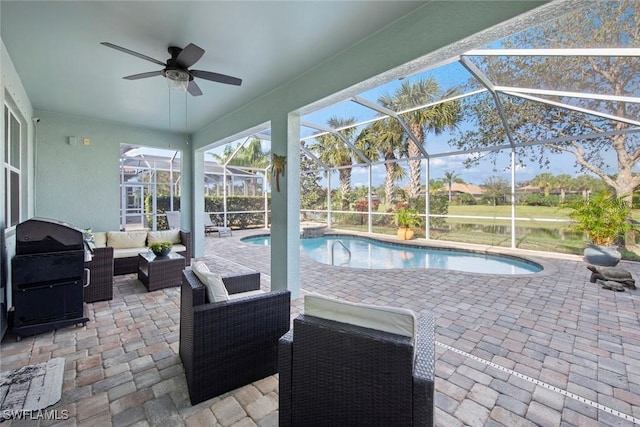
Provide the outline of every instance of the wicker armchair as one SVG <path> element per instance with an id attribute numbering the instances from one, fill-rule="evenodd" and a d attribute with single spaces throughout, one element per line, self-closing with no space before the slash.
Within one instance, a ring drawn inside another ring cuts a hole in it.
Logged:
<path id="1" fill-rule="evenodd" d="M 277 372 L 278 339 L 290 328 L 290 290 L 274 291 L 216 303 L 207 303 L 205 287 L 191 270 L 184 270 L 181 291 L 180 346 L 179 352 L 184 366 L 191 403 L 196 404 L 273 374 Z M 254 273 L 240 276 L 224 277 L 223 281 L 230 295 L 260 289 L 260 273 Z"/>
<path id="2" fill-rule="evenodd" d="M 102 247 L 93 249 L 92 260 L 86 263 L 84 266 L 90 270 L 89 283 L 84 286 L 84 302 L 88 303 L 105 300 L 109 300 L 113 299 L 113 272 L 114 266 L 113 247 Z"/>
<path id="3" fill-rule="evenodd" d="M 419 318 L 414 359 L 414 345 L 411 338 L 390 333 L 306 315 L 302 315 L 294 319 L 294 329 L 281 338 L 279 350 L 279 427 L 296 426 L 433 426 L 434 396 L 434 321 L 432 316 L 424 314 Z"/>

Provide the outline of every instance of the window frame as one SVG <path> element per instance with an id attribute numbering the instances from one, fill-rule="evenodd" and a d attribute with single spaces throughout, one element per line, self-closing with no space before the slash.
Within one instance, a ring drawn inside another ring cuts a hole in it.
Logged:
<path id="1" fill-rule="evenodd" d="M 22 148 L 23 144 L 22 137 L 22 124 L 16 111 L 9 104 L 5 102 L 3 115 L 4 125 L 4 148 L 3 165 L 5 200 L 5 213 L 6 228 L 9 229 L 13 228 L 19 223 L 22 216 L 22 200 L 21 196 L 22 178 Z"/>

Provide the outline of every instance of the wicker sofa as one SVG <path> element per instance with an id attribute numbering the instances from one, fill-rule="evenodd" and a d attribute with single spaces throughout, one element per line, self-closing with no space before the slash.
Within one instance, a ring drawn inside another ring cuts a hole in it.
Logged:
<path id="1" fill-rule="evenodd" d="M 268 376 L 277 372 L 278 339 L 290 328 L 290 291 L 284 290 L 260 293 L 251 292 L 248 296 L 213 303 L 209 303 L 204 285 L 189 268 L 183 271 L 181 293 L 179 354 L 184 366 L 190 399 L 193 405 Z M 230 296 L 260 289 L 260 272 L 221 278 Z"/>
<path id="2" fill-rule="evenodd" d="M 367 426 L 371 425 L 390 426 L 432 426 L 434 411 L 434 385 L 435 375 L 434 320 L 432 315 L 424 313 L 410 321 L 413 326 L 400 333 L 387 332 L 408 323 L 391 315 L 392 321 L 378 322 L 379 318 L 370 323 L 365 313 L 353 313 L 353 307 L 343 306 L 329 314 L 323 312 L 322 317 L 308 314 L 308 295 L 305 299 L 305 314 L 294 319 L 293 329 L 280 339 L 279 356 L 279 426 Z M 368 328 L 353 323 L 369 323 Z M 332 316 L 340 318 L 340 321 L 330 320 Z M 370 306 L 366 310 L 376 310 Z"/>
<path id="3" fill-rule="evenodd" d="M 151 231 L 101 232 L 94 232 L 93 235 L 96 249 L 108 247 L 113 248 L 113 275 L 119 275 L 133 273 L 137 272 L 139 253 L 148 251 L 148 244 L 155 242 L 165 241 L 169 241 L 173 243 L 173 250 L 185 257 L 187 267 L 191 262 L 191 235 L 189 231 L 177 230 Z"/>

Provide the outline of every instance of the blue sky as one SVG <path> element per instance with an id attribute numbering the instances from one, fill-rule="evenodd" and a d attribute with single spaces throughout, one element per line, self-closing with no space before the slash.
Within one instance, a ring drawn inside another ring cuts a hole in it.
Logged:
<path id="1" fill-rule="evenodd" d="M 464 167 L 465 158 L 474 154 L 469 154 L 432 158 L 430 165 L 430 179 L 438 179 L 444 177 L 445 171 L 455 171 L 467 182 L 480 185 L 490 176 L 500 176 L 510 180 L 511 171 L 507 168 L 510 162 L 508 152 L 504 152 L 496 166 L 490 161 L 485 161 L 477 166 Z M 353 117 L 359 122 L 371 119 L 378 115 L 371 110 L 351 101 L 346 101 L 304 116 L 302 120 L 326 125 L 329 118 L 335 116 L 344 118 Z M 457 61 L 439 68 L 406 78 L 410 81 L 434 77 L 438 82 L 443 92 L 456 87 L 463 87 L 472 76 Z M 566 154 L 555 156 L 550 169 L 540 169 L 537 164 L 531 164 L 525 168 L 519 167 L 516 171 L 516 182 L 529 180 L 539 173 L 548 172 L 555 174 L 568 173 L 573 175 L 578 173 L 573 156 Z M 456 135 L 455 130 L 437 135 L 431 133 L 427 134 L 425 146 L 429 153 L 444 153 L 457 150 L 449 146 L 448 141 Z M 376 102 L 380 95 L 386 93 L 392 94 L 401 84 L 403 80 L 395 80 L 382 86 L 370 90 L 358 95 L 372 102 Z M 352 172 L 352 185 L 356 186 L 367 185 L 368 179 L 368 173 L 365 168 L 354 168 Z M 373 185 L 377 186 L 382 184 L 384 179 L 384 165 L 374 166 Z M 471 125 L 467 123 L 462 123 L 458 126 L 463 130 L 468 129 Z M 406 184 L 406 180 L 398 183 L 399 187 Z M 425 167 L 423 166 L 423 182 L 425 177 Z M 313 134 L 312 130 L 307 129 L 307 134 Z"/>
<path id="2" fill-rule="evenodd" d="M 510 153 L 506 150 L 500 154 L 497 164 L 487 160 L 481 161 L 479 165 L 465 167 L 464 159 L 475 154 L 463 154 L 446 157 L 432 158 L 430 164 L 430 179 L 441 179 L 447 171 L 455 171 L 467 182 L 479 185 L 492 176 L 499 176 L 510 179 Z M 376 104 L 380 95 L 387 93 L 391 94 L 405 81 L 412 81 L 432 77 L 436 79 L 443 93 L 453 88 L 458 88 L 462 91 L 471 80 L 471 75 L 459 62 L 455 61 L 440 67 L 400 79 L 394 80 L 375 88 L 365 91 L 358 96 Z M 343 119 L 354 118 L 357 124 L 378 117 L 376 112 L 359 104 L 347 100 L 307 115 L 302 118 L 302 122 L 310 122 L 325 126 L 330 117 L 338 117 Z M 516 167 L 516 183 L 529 180 L 541 173 L 551 173 L 555 175 L 566 173 L 572 175 L 584 173 L 577 167 L 573 154 L 552 154 L 549 168 L 540 168 L 537 162 Z M 449 146 L 448 142 L 458 134 L 453 130 L 439 135 L 427 134 L 425 148 L 431 154 L 450 152 L 458 149 Z M 352 186 L 366 185 L 368 181 L 367 169 L 354 167 L 352 173 Z M 382 185 L 384 178 L 384 165 L 375 165 L 373 171 L 373 186 Z M 302 138 L 312 135 L 318 131 L 305 127 L 301 127 Z M 485 48 L 502 48 L 502 41 L 495 41 Z M 473 125 L 465 121 L 458 126 L 462 130 L 467 130 Z M 612 153 L 604 153 L 612 165 L 616 163 Z M 500 82 L 500 83 L 517 86 L 517 82 Z M 265 140 L 264 146 L 267 150 L 271 145 Z M 398 182 L 399 187 L 407 182 Z M 423 165 L 423 183 L 425 176 Z M 215 150 L 221 152 L 222 148 Z"/>

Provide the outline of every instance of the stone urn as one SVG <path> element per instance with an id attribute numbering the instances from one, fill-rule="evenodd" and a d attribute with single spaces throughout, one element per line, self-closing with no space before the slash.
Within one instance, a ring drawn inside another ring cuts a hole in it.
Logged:
<path id="1" fill-rule="evenodd" d="M 593 244 L 589 244 L 584 251 L 584 260 L 588 263 L 594 265 L 612 267 L 617 265 L 622 258 L 622 254 L 618 250 L 618 246 L 600 246 Z"/>

